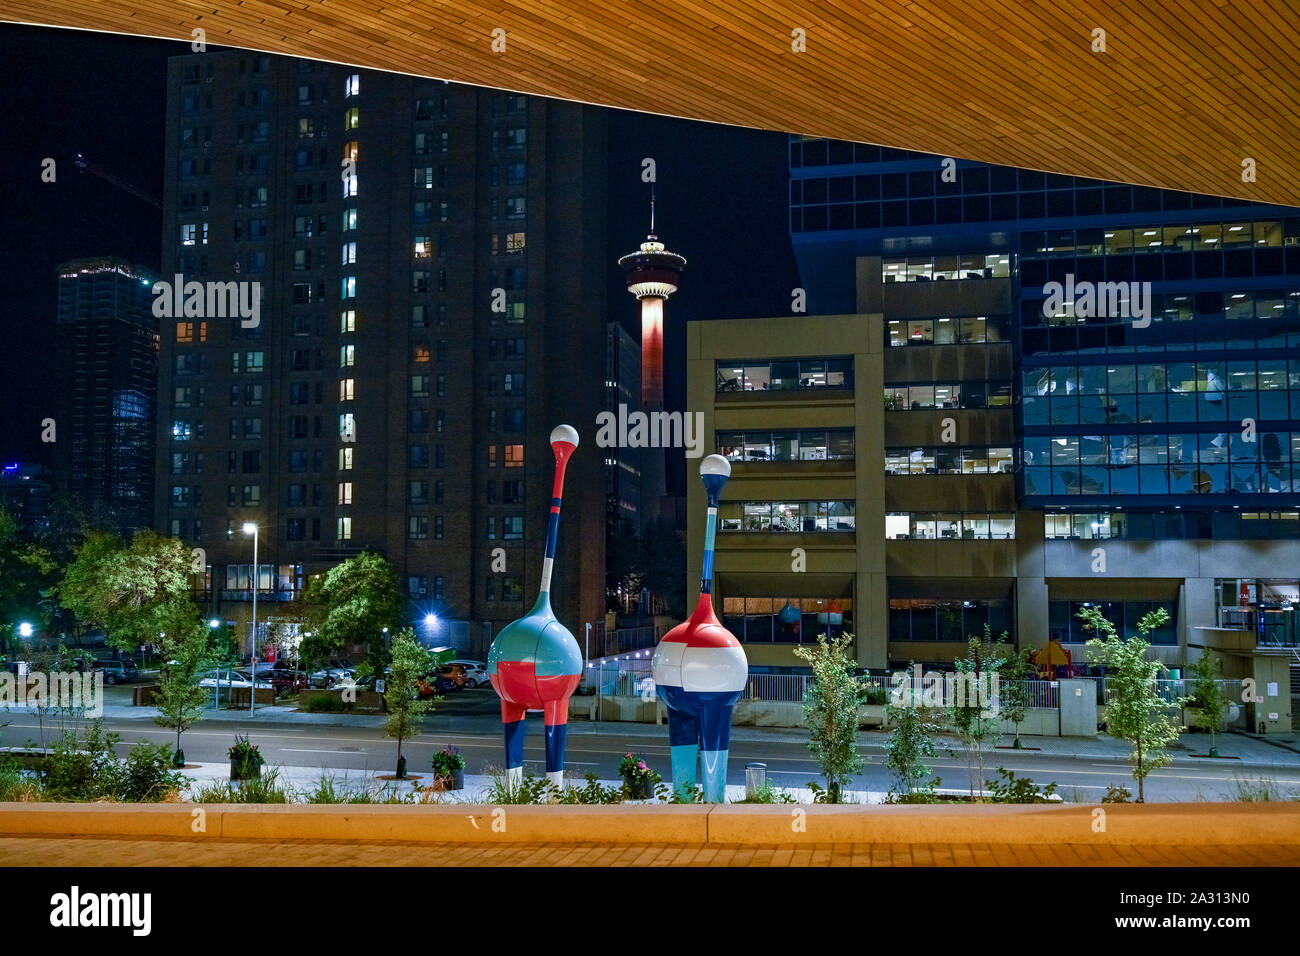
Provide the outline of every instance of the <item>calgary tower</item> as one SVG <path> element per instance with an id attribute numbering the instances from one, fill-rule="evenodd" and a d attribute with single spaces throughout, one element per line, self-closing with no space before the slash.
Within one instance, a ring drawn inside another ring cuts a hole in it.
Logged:
<path id="1" fill-rule="evenodd" d="M 685 258 L 668 250 L 655 234 L 655 202 L 652 190 L 649 234 L 637 251 L 621 257 L 617 262 L 625 272 L 628 291 L 638 299 L 641 309 L 641 408 L 649 417 L 664 410 L 663 347 L 664 306 L 669 296 L 677 291 L 681 272 L 686 264 Z M 662 500 L 667 494 L 664 448 L 646 448 L 642 452 L 641 496 L 643 522 L 660 516 Z"/>

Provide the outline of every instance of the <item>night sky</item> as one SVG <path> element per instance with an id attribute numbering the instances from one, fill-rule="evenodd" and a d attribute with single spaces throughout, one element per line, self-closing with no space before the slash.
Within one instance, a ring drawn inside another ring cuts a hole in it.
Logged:
<path id="1" fill-rule="evenodd" d="M 157 270 L 160 262 L 161 211 L 73 165 L 75 153 L 161 200 L 167 57 L 189 52 L 188 43 L 147 40 L 107 34 L 0 25 L 0 81 L 6 95 L 7 149 L 0 175 L 0 257 L 11 280 L 0 320 L 0 405 L 6 412 L 0 432 L 0 460 L 51 462 L 39 438 L 39 420 L 52 413 L 54 357 L 51 347 L 56 314 L 56 264 L 81 256 L 118 255 Z M 689 261 L 680 292 L 670 300 L 666 347 L 668 405 L 678 409 L 684 404 L 683 352 L 685 320 L 787 314 L 790 289 L 799 284 L 787 230 L 786 136 L 612 110 L 610 128 L 609 240 L 611 244 L 609 315 L 636 331 L 636 302 L 625 290 L 614 259 L 635 249 L 648 229 L 648 186 L 641 181 L 641 158 L 651 155 L 657 162 L 657 225 L 660 238 Z M 41 162 L 47 156 L 57 161 L 57 183 L 41 183 Z"/>

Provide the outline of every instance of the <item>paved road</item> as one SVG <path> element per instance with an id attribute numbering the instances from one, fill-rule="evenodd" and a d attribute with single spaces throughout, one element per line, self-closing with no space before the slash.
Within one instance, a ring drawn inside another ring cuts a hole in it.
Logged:
<path id="1" fill-rule="evenodd" d="M 203 722 L 183 736 L 186 755 L 190 763 L 223 764 L 234 733 L 250 733 L 272 766 L 328 768 L 332 771 L 391 772 L 395 761 L 395 743 L 377 726 L 342 727 L 311 723 L 243 722 L 227 718 Z M 497 706 L 489 690 L 456 695 L 462 699 L 428 720 L 422 736 L 403 745 L 412 774 L 427 769 L 433 752 L 447 744 L 459 746 L 467 758 L 467 773 L 482 774 L 503 764 L 500 731 L 491 716 Z M 1283 789 L 1300 793 L 1300 767 L 1293 754 L 1278 750 L 1279 762 L 1275 768 L 1237 767 L 1225 759 L 1202 764 L 1181 754 L 1178 764 L 1156 772 L 1147 780 L 1147 799 L 1153 801 L 1221 800 L 1235 791 L 1235 778 L 1271 778 Z M 995 776 L 994 767 L 1003 766 L 1042 785 L 1054 781 L 1067 801 L 1098 801 L 1110 783 L 1136 789 L 1126 760 L 1093 756 L 1070 756 L 997 750 L 986 762 L 986 776 Z M 669 762 L 666 732 L 646 737 L 620 731 L 619 724 L 571 723 L 567 752 L 567 768 L 579 774 L 591 770 L 603 779 L 616 779 L 619 759 L 631 747 L 666 774 Z M 743 785 L 745 762 L 758 760 L 767 764 L 769 779 L 777 786 L 803 787 L 820 777 L 804 743 L 787 732 L 768 739 L 732 739 L 728 783 Z M 883 767 L 882 734 L 864 734 L 863 752 L 868 764 L 851 789 L 884 792 L 892 786 L 891 774 Z M 168 744 L 175 736 L 146 719 L 105 718 L 105 727 L 122 735 L 119 750 L 124 753 L 138 738 Z M 37 737 L 39 725 L 32 714 L 0 714 L 0 746 L 21 745 Z M 963 758 L 944 757 L 931 762 L 945 789 L 967 789 L 969 779 Z M 545 768 L 540 722 L 530 721 L 526 750 L 527 766 L 539 773 Z"/>
<path id="2" fill-rule="evenodd" d="M 565 844 L 515 844 L 495 846 L 455 844 L 331 844 L 318 841 L 264 842 L 66 838 L 0 838 L 0 866 L 250 866 L 336 867 L 341 866 L 985 866 L 1011 867 L 1072 866 L 1184 867 L 1207 866 L 1296 866 L 1300 859 L 1294 847 L 1199 846 L 1195 847 L 1132 847 L 1078 844 L 1071 845 L 815 844 L 804 846 L 697 846 Z"/>

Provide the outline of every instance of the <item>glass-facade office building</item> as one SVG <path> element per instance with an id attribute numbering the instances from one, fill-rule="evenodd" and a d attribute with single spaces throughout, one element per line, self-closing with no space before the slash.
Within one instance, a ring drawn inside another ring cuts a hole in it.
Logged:
<path id="1" fill-rule="evenodd" d="M 790 142 L 790 232 L 811 314 L 866 313 L 861 290 L 865 261 L 884 284 L 885 414 L 1013 407 L 1010 457 L 1000 450 L 998 468 L 1014 471 L 1018 537 L 1046 547 L 1040 566 L 1049 612 L 1018 636 L 1034 645 L 1051 636 L 1075 645 L 1077 607 L 1094 598 L 1126 630 L 1153 601 L 1169 606 L 1178 620 L 1157 642 L 1184 645 L 1195 627 L 1263 626 L 1259 643 L 1296 641 L 1290 611 L 1300 600 L 1298 582 L 1287 579 L 1300 527 L 1300 209 L 965 162 L 893 149 L 793 137 Z M 888 307 L 893 283 L 940 284 L 1000 278 L 1010 284 L 1006 313 L 956 307 L 891 316 Z M 890 356 L 944 350 L 965 356 L 949 366 L 966 368 L 980 349 L 1009 351 L 1008 379 L 967 375 L 890 381 Z M 887 447 L 882 465 L 887 484 L 906 474 L 921 482 L 964 473 L 961 456 L 933 437 L 912 447 Z M 895 516 L 886 538 L 914 539 L 917 521 Z M 1105 542 L 1111 561 L 1104 572 L 1081 560 Z M 1158 558 L 1149 549 L 1166 542 L 1182 542 L 1177 556 Z M 908 603 L 897 599 L 891 577 L 890 614 L 901 621 Z M 1021 548 L 1017 580 L 1041 558 Z M 890 622 L 891 643 L 904 625 Z"/>

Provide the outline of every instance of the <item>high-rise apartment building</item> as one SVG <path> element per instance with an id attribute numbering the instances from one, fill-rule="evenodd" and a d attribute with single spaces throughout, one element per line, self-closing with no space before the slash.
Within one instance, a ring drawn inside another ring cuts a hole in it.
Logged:
<path id="1" fill-rule="evenodd" d="M 1211 646 L 1226 655 L 1229 676 L 1254 676 L 1277 688 L 1300 638 L 1300 492 L 1293 473 L 1300 457 L 1300 210 L 1007 169 L 863 146 L 797 138 L 791 141 L 791 233 L 813 317 L 719 324 L 692 332 L 691 402 L 712 405 L 717 448 L 741 462 L 723 497 L 716 571 L 729 625 L 753 645 L 751 664 L 793 666 L 789 645 L 835 622 L 832 599 L 858 636 L 858 659 L 874 667 L 951 660 L 984 625 L 1032 648 L 1054 639 L 1082 661 L 1081 605 L 1096 605 L 1126 634 L 1149 609 L 1165 608 L 1171 623 L 1151 636 L 1160 659 L 1177 669 Z M 1247 716 L 1254 726 L 1290 726 L 1285 687 Z M 851 465 L 829 451 L 834 430 L 852 428 Z"/>
<path id="2" fill-rule="evenodd" d="M 243 620 L 254 585 L 259 593 L 259 618 L 294 618 L 293 601 L 309 576 L 369 547 L 398 567 L 417 625 L 429 612 L 467 638 L 467 650 L 484 654 L 498 627 L 523 613 L 539 582 L 553 464 L 547 436 L 561 421 L 576 426 L 584 442 L 569 465 L 569 488 L 552 593 L 558 617 L 574 630 L 603 616 L 605 481 L 593 429 L 604 400 L 604 298 L 609 256 L 604 240 L 605 125 L 599 110 L 429 80 L 241 52 L 178 57 L 170 63 L 163 270 L 166 281 L 233 283 L 260 314 L 179 314 L 163 319 L 161 389 L 167 401 L 159 430 L 157 524 L 205 551 L 211 605 L 227 619 Z M 261 567 L 253 574 L 251 541 L 239 531 L 249 521 L 259 524 Z M 444 632 L 421 634 L 432 643 L 448 643 Z"/>
<path id="3" fill-rule="evenodd" d="M 54 418 L 54 487 L 79 505 L 89 519 L 126 537 L 153 524 L 156 397 L 159 338 L 157 319 L 151 314 L 153 273 L 116 256 L 73 260 L 59 265 L 55 352 L 58 404 Z"/>

